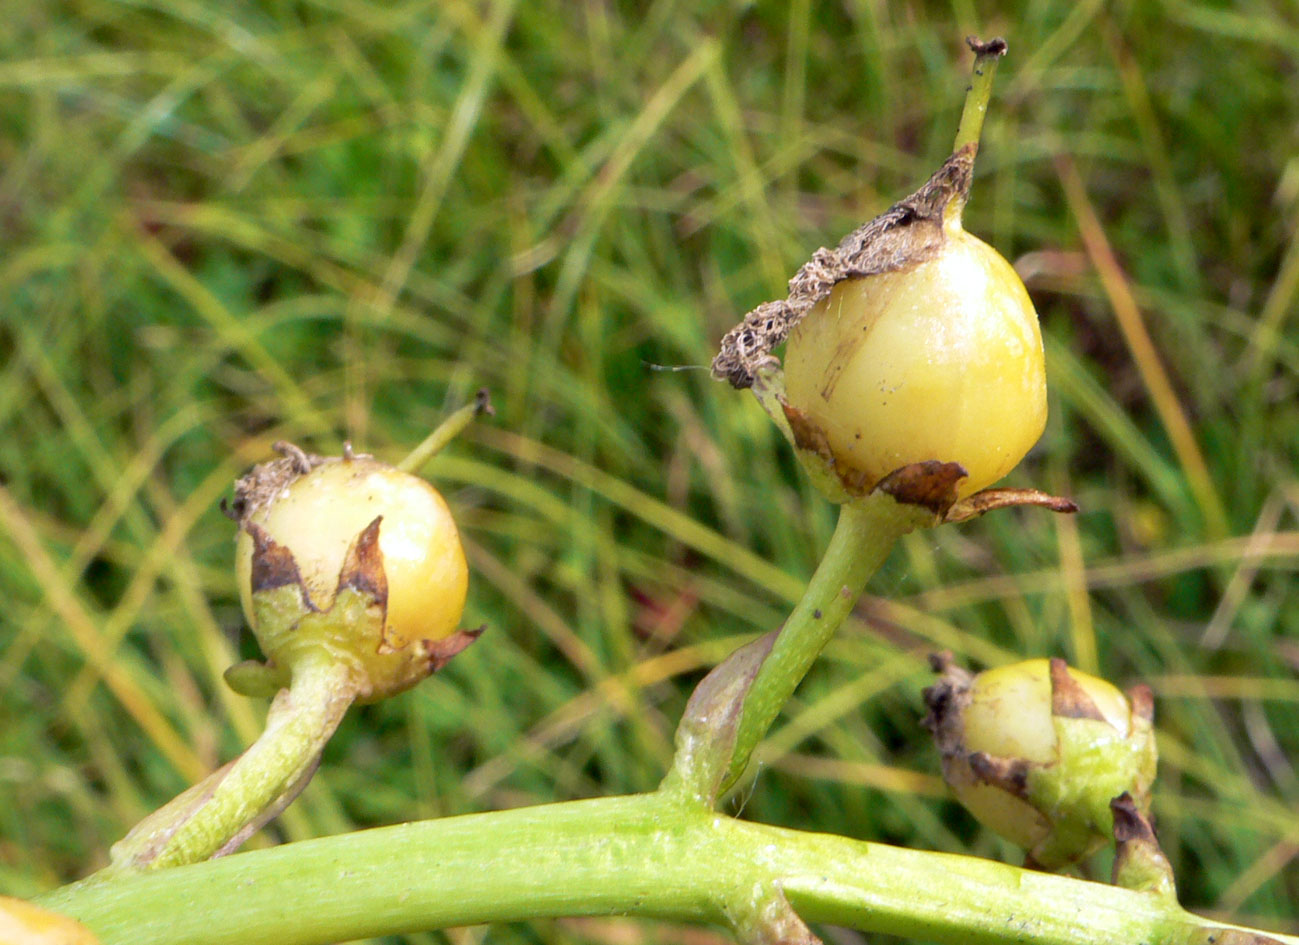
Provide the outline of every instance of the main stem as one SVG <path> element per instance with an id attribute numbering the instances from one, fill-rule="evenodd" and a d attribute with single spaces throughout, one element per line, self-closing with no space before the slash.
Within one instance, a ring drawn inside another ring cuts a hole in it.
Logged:
<path id="1" fill-rule="evenodd" d="M 950 943 L 1006 942 L 1072 945 L 1131 942 L 1207 945 L 1213 924 L 1193 916 L 1161 897 L 960 856 L 923 852 L 742 822 L 659 793 L 591 800 L 440 819 L 291 844 L 90 886 L 67 887 L 42 897 L 41 904 L 82 920 L 108 945 L 309 945 L 410 931 L 541 917 L 623 914 L 728 924 L 743 914 L 756 889 L 781 890 L 803 918 L 884 933 Z M 1299 938 L 1273 935 L 1272 942 L 1299 945 Z"/>
<path id="2" fill-rule="evenodd" d="M 915 526 L 916 510 L 900 505 L 887 495 L 875 494 L 843 505 L 832 539 L 803 596 L 780 631 L 770 653 L 757 674 L 745 700 L 727 781 L 732 783 L 742 774 L 751 754 L 820 653 L 853 608 L 868 579 L 886 559 L 897 539 Z"/>

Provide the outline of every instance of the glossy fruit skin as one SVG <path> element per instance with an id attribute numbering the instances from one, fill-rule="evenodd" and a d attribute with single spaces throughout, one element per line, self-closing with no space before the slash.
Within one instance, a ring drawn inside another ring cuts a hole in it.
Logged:
<path id="1" fill-rule="evenodd" d="M 382 517 L 378 538 L 387 584 L 387 608 L 383 636 L 387 647 L 398 649 L 414 641 L 444 639 L 456 630 L 467 596 L 468 570 L 456 525 L 442 496 L 428 482 L 367 457 L 328 459 L 291 483 L 276 498 L 249 513 L 248 520 L 291 552 L 312 605 L 323 612 L 332 605 L 345 555 L 361 533 L 378 517 Z M 251 573 L 254 542 L 244 528 L 237 543 L 236 568 L 244 613 L 257 630 L 252 599 Z"/>
<path id="2" fill-rule="evenodd" d="M 789 336 L 784 364 L 787 403 L 820 429 L 841 473 L 870 486 L 900 466 L 931 460 L 960 463 L 970 475 L 958 488 L 962 498 L 999 480 L 1015 466 L 1041 435 L 1047 416 L 1044 353 L 1036 313 L 1021 280 L 1009 263 L 988 245 L 950 224 L 937 255 L 903 270 L 844 280 L 802 317 Z"/>
<path id="3" fill-rule="evenodd" d="M 1056 760 L 1058 738 L 1052 715 L 1052 695 L 1048 659 L 1032 659 L 984 671 L 976 676 L 972 685 L 970 702 L 964 713 L 966 749 L 1006 757 L 1020 758 L 1045 765 Z M 1107 681 L 1069 668 L 1069 674 L 1081 687 L 1119 738 L 1126 738 L 1130 732 L 1130 706 L 1122 692 Z"/>

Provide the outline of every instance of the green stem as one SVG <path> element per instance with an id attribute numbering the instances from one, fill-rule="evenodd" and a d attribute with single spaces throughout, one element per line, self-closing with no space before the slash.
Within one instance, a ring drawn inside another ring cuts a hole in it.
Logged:
<path id="1" fill-rule="evenodd" d="M 984 120 L 990 99 L 998 61 L 1006 53 L 1006 43 L 1000 39 L 993 39 L 985 44 L 971 38 L 967 41 L 976 55 L 971 78 L 953 146 L 953 154 L 971 145 L 977 153 Z M 968 199 L 968 193 L 952 198 L 944 212 L 944 222 L 949 227 L 959 227 L 964 207 Z"/>
<path id="2" fill-rule="evenodd" d="M 732 784 L 742 773 L 754 749 L 826 645 L 852 609 L 871 575 L 884 561 L 898 538 L 916 526 L 916 509 L 897 504 L 887 495 L 877 494 L 842 505 L 836 528 L 826 551 L 803 596 L 781 630 L 746 696 L 727 781 Z"/>
<path id="3" fill-rule="evenodd" d="M 440 452 L 449 442 L 462 432 L 475 418 L 484 413 L 493 413 L 486 388 L 478 391 L 473 403 L 464 406 L 453 412 L 398 464 L 397 468 L 401 471 L 414 474 L 426 463 Z"/>
<path id="4" fill-rule="evenodd" d="M 112 849 L 112 863 L 84 882 L 97 883 L 120 876 L 206 860 L 235 840 L 242 840 L 269 815 L 273 816 L 305 785 L 324 746 L 355 697 L 351 668 L 322 654 L 319 659 L 303 658 L 294 668 L 291 686 L 277 695 L 268 714 L 265 731 L 242 755 L 144 819 Z"/>
<path id="5" fill-rule="evenodd" d="M 302 842 L 95 885 L 65 888 L 42 897 L 41 904 L 83 920 L 108 945 L 309 945 L 410 931 L 539 917 L 622 914 L 727 924 L 750 916 L 756 892 L 781 890 L 804 919 L 941 942 L 1031 942 L 1046 945 L 1097 945 L 1110 942 L 1207 943 L 1211 922 L 1191 916 L 1165 897 L 1025 870 L 987 860 L 910 850 L 738 821 L 658 793 L 582 801 L 433 820 Z M 1299 945 L 1299 938 L 1272 935 L 1274 942 Z"/>
<path id="6" fill-rule="evenodd" d="M 976 55 L 971 78 L 953 147 L 953 153 L 968 145 L 978 146 L 999 59 L 1006 51 L 1006 45 L 1003 40 L 995 39 L 983 44 L 971 39 L 969 44 Z"/>

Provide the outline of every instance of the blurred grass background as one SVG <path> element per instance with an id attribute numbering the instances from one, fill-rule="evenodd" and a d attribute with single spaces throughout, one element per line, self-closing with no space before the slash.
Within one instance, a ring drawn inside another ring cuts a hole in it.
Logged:
<path id="1" fill-rule="evenodd" d="M 1299 11 L 1292 3 L 1084 2 L 574 3 L 146 0 L 12 0 L 0 53 L 0 893 L 30 895 L 93 870 L 130 824 L 250 742 L 264 707 L 226 691 L 219 672 L 250 648 L 231 577 L 232 527 L 216 508 L 234 478 L 282 437 L 327 452 L 346 440 L 394 461 L 482 385 L 498 408 L 428 469 L 459 515 L 473 571 L 467 625 L 489 625 L 481 642 L 413 693 L 349 716 L 305 796 L 258 844 L 426 817 L 653 788 L 668 764 L 674 723 L 694 682 L 735 645 L 779 624 L 828 539 L 834 510 L 810 491 L 757 404 L 699 371 L 657 372 L 649 364 L 706 366 L 719 336 L 752 305 L 775 296 L 805 257 L 912 190 L 948 152 L 970 64 L 965 34 L 1008 37 L 966 224 L 1017 263 L 1041 311 L 1053 388 L 1048 433 L 1012 481 L 1074 495 L 1084 510 L 1075 518 L 1018 510 L 908 538 L 771 734 L 757 780 L 731 807 L 756 820 L 1019 861 L 944 797 L 935 752 L 918 723 L 927 651 L 948 647 L 973 666 L 1052 654 L 1123 684 L 1154 685 L 1162 761 L 1155 811 L 1188 907 L 1299 932 L 1299 228 Z M 711 942 L 713 934 L 629 919 L 470 929 L 409 937 L 414 942 Z"/>

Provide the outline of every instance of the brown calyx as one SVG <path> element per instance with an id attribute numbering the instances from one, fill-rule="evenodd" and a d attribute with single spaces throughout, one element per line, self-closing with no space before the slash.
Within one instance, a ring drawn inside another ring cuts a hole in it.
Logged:
<path id="1" fill-rule="evenodd" d="M 308 453 L 289 441 L 276 441 L 272 449 L 281 454 L 281 458 L 256 465 L 235 483 L 233 501 L 227 505 L 223 500 L 221 509 L 231 519 L 242 524 L 257 510 L 273 500 L 299 478 L 330 459 L 326 457 Z"/>
<path id="2" fill-rule="evenodd" d="M 951 155 L 920 189 L 844 237 L 835 249 L 819 248 L 790 281 L 787 298 L 761 304 L 725 335 L 712 365 L 712 376 L 728 381 L 737 389 L 752 387 L 756 373 L 775 359 L 771 353 L 810 308 L 826 296 L 842 280 L 910 268 L 937 255 L 944 242 L 943 215 L 951 200 L 968 197 L 977 145 L 970 144 Z"/>
<path id="3" fill-rule="evenodd" d="M 930 666 L 940 677 L 935 684 L 923 690 L 922 696 L 928 712 L 921 724 L 932 733 L 940 753 L 945 758 L 966 754 L 962 716 L 970 700 L 970 690 L 974 677 L 969 671 L 956 664 L 950 650 L 929 655 Z"/>

